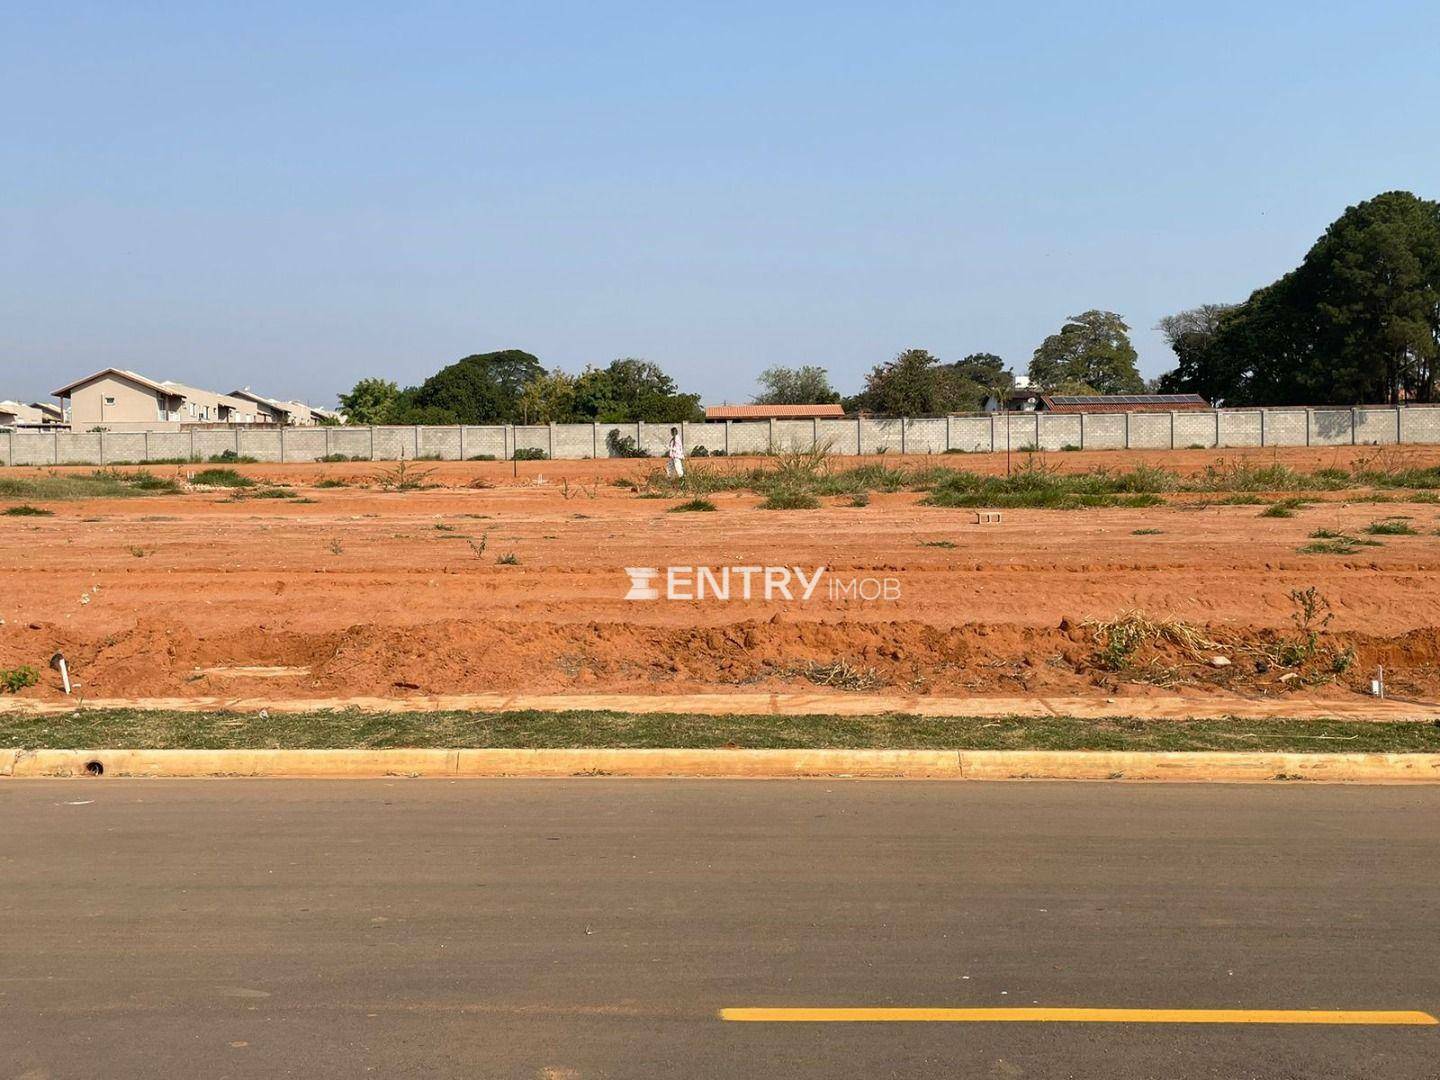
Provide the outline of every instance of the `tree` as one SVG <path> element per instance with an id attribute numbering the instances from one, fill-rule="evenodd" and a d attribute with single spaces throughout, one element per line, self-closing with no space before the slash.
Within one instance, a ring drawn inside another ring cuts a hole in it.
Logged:
<path id="1" fill-rule="evenodd" d="M 757 380 L 763 390 L 752 399 L 758 404 L 777 405 L 825 404 L 839 402 L 840 396 L 830 384 L 827 371 L 819 366 L 806 365 L 795 368 L 773 366 L 762 372 Z"/>
<path id="2" fill-rule="evenodd" d="M 526 385 L 519 398 L 519 403 L 522 423 L 533 424 L 572 422 L 578 419 L 576 412 L 576 378 L 558 369 L 543 374 Z"/>
<path id="3" fill-rule="evenodd" d="M 575 380 L 575 412 L 582 419 L 613 423 L 636 422 L 674 423 L 704 419 L 704 413 L 699 403 L 699 395 L 680 393 L 674 380 L 655 364 L 638 358 L 620 358 L 604 368 L 589 367 Z"/>
<path id="4" fill-rule="evenodd" d="M 979 411 L 983 406 L 985 398 L 992 394 L 1003 396 L 1014 387 L 1014 374 L 1007 368 L 1004 360 L 994 353 L 973 353 L 950 366 L 954 384 L 953 391 L 960 403 L 958 407 L 971 411 Z"/>
<path id="5" fill-rule="evenodd" d="M 338 400 L 348 423 L 362 425 L 371 425 L 383 422 L 387 411 L 398 397 L 399 391 L 395 382 L 376 377 L 359 379 L 349 393 L 341 393 Z"/>
<path id="6" fill-rule="evenodd" d="M 942 365 L 938 359 L 926 350 L 913 348 L 902 351 L 892 360 L 876 366 L 866 377 L 865 389 L 846 403 L 847 411 L 862 410 L 888 416 L 919 417 L 941 415 L 961 408 L 965 400 L 962 388 L 952 366 Z"/>
<path id="7" fill-rule="evenodd" d="M 1220 312 L 1208 335 L 1171 338 L 1180 364 L 1163 378 L 1168 389 L 1189 390 L 1242 405 L 1347 404 L 1434 400 L 1440 355 L 1440 203 L 1420 199 L 1408 192 L 1394 191 L 1348 208 L 1310 249 L 1299 267 L 1252 294 L 1243 304 Z"/>
<path id="8" fill-rule="evenodd" d="M 1134 394 L 1143 391 L 1143 381 L 1136 366 L 1137 354 L 1128 337 L 1129 328 L 1120 316 L 1111 312 L 1092 310 L 1070 318 L 1058 333 L 1049 335 L 1035 351 L 1029 369 L 1030 378 L 1039 388 L 1049 391 L 1068 381 L 1082 383 L 1094 388 L 1099 394 Z"/>
<path id="9" fill-rule="evenodd" d="M 481 424 L 514 423 L 521 417 L 520 398 L 527 385 L 546 374 L 540 361 L 528 352 L 514 349 L 468 356 L 442 369 L 408 394 L 409 398 L 401 403 L 412 416 L 419 409 L 435 415 L 448 414 L 454 418 L 449 423 Z M 400 422 L 423 422 L 406 419 Z"/>
<path id="10" fill-rule="evenodd" d="M 1232 392 L 1233 377 L 1217 377 L 1218 373 L 1210 369 L 1209 351 L 1225 315 L 1235 309 L 1235 304 L 1205 304 L 1160 318 L 1157 326 L 1178 358 L 1178 367 L 1160 377 L 1155 384 L 1157 393 L 1197 393 L 1216 405 L 1227 399 Z"/>

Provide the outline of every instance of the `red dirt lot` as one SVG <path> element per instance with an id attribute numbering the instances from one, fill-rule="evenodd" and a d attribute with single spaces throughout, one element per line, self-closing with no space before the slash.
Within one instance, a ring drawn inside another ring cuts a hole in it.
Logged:
<path id="1" fill-rule="evenodd" d="M 974 511 L 921 507 L 919 493 L 874 494 L 865 508 L 826 498 L 818 511 L 764 511 L 751 493 L 714 494 L 715 513 L 668 513 L 679 499 L 642 499 L 613 481 L 659 468 L 656 461 L 417 463 L 437 488 L 399 493 L 359 487 L 385 466 L 368 463 L 238 466 L 247 475 L 292 485 L 305 500 L 232 498 L 226 491 L 45 503 L 53 517 L 0 517 L 0 668 L 34 665 L 43 677 L 18 698 L 57 700 L 59 678 L 44 665 L 60 649 L 84 697 L 238 696 L 284 700 L 366 695 L 400 699 L 422 694 L 622 692 L 648 694 L 800 689 L 954 696 L 1187 694 L 1193 697 L 1296 695 L 1342 696 L 1362 690 L 1381 663 L 1392 693 L 1431 703 L 1440 692 L 1440 506 L 1403 500 L 1377 505 L 1358 492 L 1318 493 L 1292 518 L 1261 518 L 1261 506 L 1197 506 L 1193 497 L 1151 509 L 1005 510 L 1000 524 L 977 525 Z M 627 566 L 826 566 L 828 575 L 811 600 L 626 601 Z M 1186 473 L 1245 456 L 1306 470 L 1363 460 L 1373 447 L 1294 450 L 1052 453 L 1045 463 L 1069 471 L 1151 464 Z M 1087 620 L 1110 620 L 1129 610 L 1196 625 L 1209 642 L 1199 651 L 1165 643 L 1137 654 L 1136 670 L 1108 671 Z M 1295 635 L 1293 590 L 1315 587 L 1334 611 L 1322 639 L 1327 655 L 1354 651 L 1350 663 L 1295 674 L 1267 660 Z M 1360 535 L 1373 520 L 1404 514 L 1418 534 L 1387 536 L 1349 556 L 1300 554 L 1309 534 L 1319 528 Z M 828 580 L 893 579 L 900 597 L 870 601 L 828 595 Z M 982 472 L 1004 472 L 1004 454 L 909 459 Z M 1440 463 L 1440 447 L 1394 450 L 1408 467 Z M 192 473 L 196 466 L 153 466 L 158 475 Z M 353 486 L 316 488 L 327 477 Z M 710 467 L 751 467 L 737 459 Z"/>

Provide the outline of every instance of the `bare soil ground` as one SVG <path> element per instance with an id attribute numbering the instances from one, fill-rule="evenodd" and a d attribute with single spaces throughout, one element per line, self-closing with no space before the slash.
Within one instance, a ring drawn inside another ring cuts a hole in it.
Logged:
<path id="1" fill-rule="evenodd" d="M 1310 503 L 1287 518 L 1260 517 L 1262 508 L 1179 495 L 1149 509 L 1005 510 L 1000 524 L 976 524 L 974 511 L 921 506 L 919 492 L 875 493 L 863 508 L 829 497 L 818 510 L 762 511 L 755 493 L 714 493 L 715 513 L 669 513 L 679 499 L 643 499 L 614 483 L 658 469 L 656 461 L 417 463 L 432 488 L 386 493 L 371 483 L 381 464 L 239 465 L 242 474 L 291 486 L 301 499 L 237 499 L 227 491 L 44 503 L 54 516 L 0 517 L 0 670 L 31 664 L 42 676 L 17 699 L 59 701 L 58 678 L 45 663 L 62 650 L 84 698 L 405 699 L 440 694 L 679 694 L 814 690 L 891 696 L 1177 700 L 1179 713 L 1236 699 L 1288 698 L 1302 714 L 1308 700 L 1356 698 L 1383 663 L 1391 694 L 1431 706 L 1440 696 L 1440 505 L 1361 490 L 1305 493 Z M 626 566 L 825 566 L 831 578 L 895 578 L 899 599 L 733 600 L 626 602 Z M 1056 453 L 1038 456 L 1064 472 L 1152 465 L 1188 473 L 1244 457 L 1305 470 L 1349 466 L 1373 447 L 1286 450 Z M 1131 611 L 1193 627 L 1197 644 L 1163 638 L 1117 660 L 1093 626 Z M 1294 591 L 1314 587 L 1334 612 L 1302 664 L 1275 662 L 1307 637 L 1296 629 Z M 1365 536 L 1371 522 L 1401 515 L 1415 534 L 1381 535 L 1352 554 L 1301 554 L 1315 529 Z M 1005 455 L 957 455 L 909 461 L 1003 474 Z M 1440 464 L 1440 447 L 1393 451 L 1410 468 Z M 199 466 L 152 466 L 152 473 L 184 477 Z"/>

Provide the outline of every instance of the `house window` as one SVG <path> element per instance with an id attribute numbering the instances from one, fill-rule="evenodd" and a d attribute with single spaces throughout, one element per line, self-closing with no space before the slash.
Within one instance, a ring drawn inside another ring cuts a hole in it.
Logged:
<path id="1" fill-rule="evenodd" d="M 116 400 L 114 396 L 106 395 L 104 398 L 104 405 L 108 407 L 114 407 L 116 403 Z"/>

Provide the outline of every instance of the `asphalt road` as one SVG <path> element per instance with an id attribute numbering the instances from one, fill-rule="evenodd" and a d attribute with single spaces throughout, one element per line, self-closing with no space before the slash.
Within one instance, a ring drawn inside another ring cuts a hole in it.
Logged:
<path id="1" fill-rule="evenodd" d="M 799 1077 L 1392 1078 L 1440 1076 L 1440 1027 L 953 1023 L 725 1023 L 719 1008 L 765 1006 L 982 1006 L 1418 1010 L 1440 1014 L 1440 788 L 810 781 L 0 781 L 0 1077 L 547 1077 Z"/>

